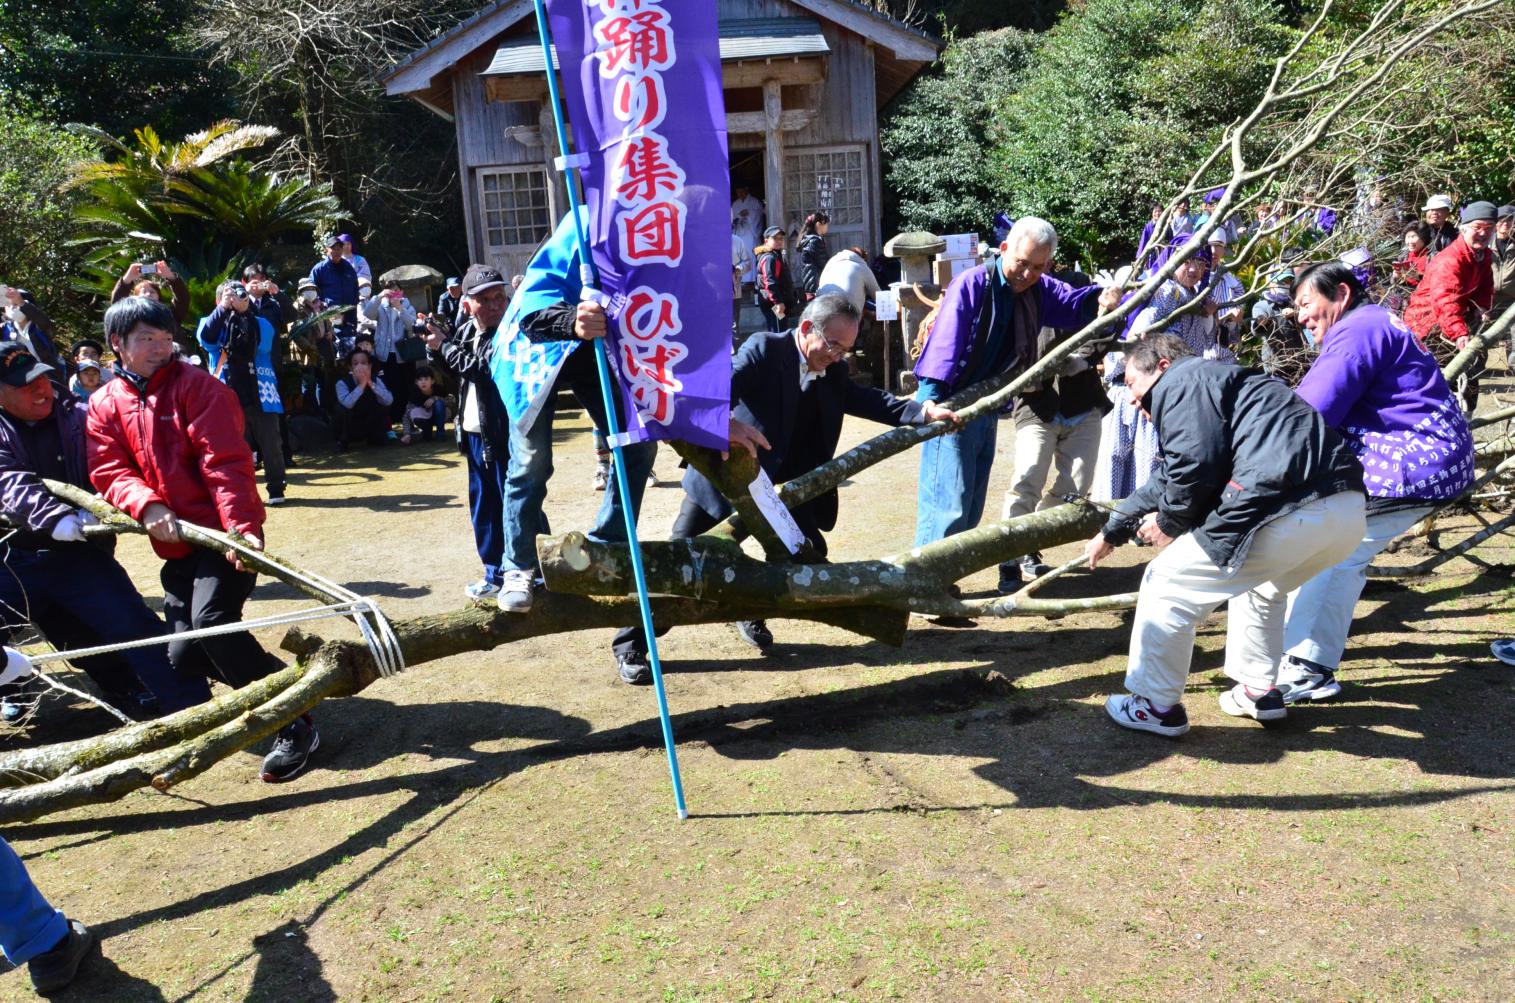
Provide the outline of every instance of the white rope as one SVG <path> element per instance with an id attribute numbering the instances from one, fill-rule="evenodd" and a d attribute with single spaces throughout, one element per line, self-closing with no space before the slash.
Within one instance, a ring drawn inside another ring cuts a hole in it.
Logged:
<path id="1" fill-rule="evenodd" d="M 347 616 L 357 612 L 367 612 L 366 600 L 359 600 L 232 623 L 224 624 L 86 648 L 57 650 L 31 657 L 33 664 L 84 658 L 183 640 L 194 640 L 258 629 L 339 616 Z"/>

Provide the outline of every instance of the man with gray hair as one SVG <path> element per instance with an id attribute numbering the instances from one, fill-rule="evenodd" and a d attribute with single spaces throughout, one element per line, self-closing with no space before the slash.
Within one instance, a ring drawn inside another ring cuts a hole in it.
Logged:
<path id="1" fill-rule="evenodd" d="M 1045 346 L 1038 346 L 1038 334 L 1045 327 L 1076 331 L 1119 303 L 1121 290 L 1090 285 L 1079 290 L 1046 274 L 1056 254 L 1057 234 L 1048 221 L 1024 216 L 1013 225 L 996 256 L 955 278 L 945 291 L 936 322 L 928 336 L 915 369 L 919 400 L 940 401 L 973 384 L 1035 363 Z M 996 445 L 997 414 L 970 422 L 955 435 L 936 437 L 922 446 L 915 545 L 922 546 L 977 525 L 983 513 Z"/>
<path id="2" fill-rule="evenodd" d="M 733 360 L 731 438 L 733 447 L 747 448 L 776 485 L 833 459 L 846 414 L 893 426 L 957 420 L 953 412 L 929 400 L 919 403 L 856 383 L 850 376 L 846 359 L 858 336 L 859 312 L 840 294 L 822 293 L 807 305 L 794 331 L 753 333 L 743 344 Z M 709 530 L 733 511 L 729 502 L 709 480 L 691 467 L 684 475 L 685 498 L 670 535 L 676 539 L 691 538 Z M 827 552 L 823 532 L 834 528 L 838 512 L 838 495 L 834 489 L 794 509 L 792 513 L 814 553 L 822 560 Z M 651 683 L 644 635 L 639 627 L 622 630 L 613 643 L 620 675 L 629 684 Z M 772 635 L 761 620 L 737 624 L 741 638 L 763 651 L 772 643 Z"/>

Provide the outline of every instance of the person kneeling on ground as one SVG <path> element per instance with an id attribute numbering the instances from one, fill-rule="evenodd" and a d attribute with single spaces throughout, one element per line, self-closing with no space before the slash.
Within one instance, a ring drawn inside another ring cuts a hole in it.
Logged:
<path id="1" fill-rule="evenodd" d="M 257 490 L 251 452 L 243 436 L 242 411 L 233 392 L 208 373 L 178 360 L 174 354 L 171 312 L 161 302 L 133 296 L 114 304 L 105 314 L 105 334 L 119 361 L 118 378 L 102 389 L 90 405 L 88 419 L 90 479 L 105 499 L 142 523 L 163 563 L 164 615 L 174 633 L 239 622 L 257 577 L 237 557 L 190 546 L 181 537 L 178 520 L 241 535 L 250 548 L 262 551 L 265 510 Z M 170 642 L 167 654 L 176 672 L 182 677 L 213 677 L 237 689 L 284 667 L 246 631 Z M 264 762 L 261 776 L 266 783 L 288 780 L 300 772 L 319 745 L 319 735 L 308 713 L 282 728 Z"/>
<path id="2" fill-rule="evenodd" d="M 354 439 L 364 441 L 370 445 L 381 446 L 387 443 L 390 429 L 389 410 L 393 397 L 382 381 L 373 374 L 372 353 L 366 349 L 356 348 L 349 358 L 350 373 L 336 383 L 336 392 L 339 408 L 336 417 L 337 452 L 345 451 Z"/>
<path id="3" fill-rule="evenodd" d="M 1309 267 L 1297 280 L 1295 298 L 1301 321 L 1313 333 L 1321 351 L 1296 391 L 1347 439 L 1366 471 L 1367 508 L 1366 531 L 1349 557 L 1312 578 L 1290 594 L 1284 638 L 1285 657 L 1277 681 L 1286 704 L 1327 699 L 1341 692 L 1335 674 L 1343 655 L 1356 602 L 1365 586 L 1368 565 L 1394 538 L 1469 488 L 1475 473 L 1473 438 L 1457 401 L 1431 354 L 1420 344 L 1408 327 L 1388 310 L 1365 300 L 1365 292 L 1349 267 L 1340 262 L 1326 262 Z"/>
<path id="4" fill-rule="evenodd" d="M 858 384 L 850 376 L 846 359 L 858 336 L 860 313 L 841 295 L 826 292 L 808 303 L 794 331 L 754 334 L 746 340 L 733 361 L 731 442 L 753 453 L 762 448 L 759 463 L 775 484 L 790 480 L 834 458 L 845 415 L 851 415 L 890 426 L 957 420 L 955 413 L 933 401 L 918 402 Z M 709 530 L 733 512 L 730 503 L 708 479 L 690 467 L 683 478 L 685 497 L 671 533 L 674 539 L 691 538 Z M 828 549 L 823 533 L 836 525 L 839 495 L 833 490 L 792 509 L 792 514 L 818 559 L 824 561 Z M 651 683 L 645 635 L 639 626 L 619 631 L 613 645 L 620 677 L 631 685 Z M 738 623 L 739 635 L 761 651 L 766 651 L 774 639 L 763 620 Z"/>
<path id="5" fill-rule="evenodd" d="M 416 369 L 406 408 L 402 415 L 402 428 L 401 443 L 408 445 L 417 437 L 428 442 L 433 441 L 445 428 L 447 413 L 446 400 L 435 390 L 435 374 L 429 366 L 420 365 Z"/>
<path id="6" fill-rule="evenodd" d="M 1192 658 L 1197 623 L 1229 599 L 1225 671 L 1237 684 L 1219 698 L 1223 712 L 1264 722 L 1285 718 L 1286 708 L 1277 683 L 1288 592 L 1346 557 L 1362 538 L 1366 523 L 1363 472 L 1349 445 L 1281 381 L 1235 365 L 1196 358 L 1181 338 L 1156 333 L 1129 344 L 1124 378 L 1134 405 L 1139 406 L 1160 435 L 1161 465 L 1151 479 L 1127 499 L 1085 549 L 1091 569 L 1133 535 L 1164 550 L 1148 565 L 1142 580 L 1131 638 L 1125 694 L 1108 698 L 1105 710 L 1121 726 L 1176 738 L 1190 728 L 1182 697 Z"/>

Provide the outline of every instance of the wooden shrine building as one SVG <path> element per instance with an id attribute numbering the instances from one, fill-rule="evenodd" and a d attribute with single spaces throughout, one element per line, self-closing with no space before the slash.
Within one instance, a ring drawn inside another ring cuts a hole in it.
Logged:
<path id="1" fill-rule="evenodd" d="M 820 208 L 831 215 L 830 251 L 858 244 L 874 255 L 882 244 L 878 111 L 940 54 L 940 41 L 850 0 L 712 0 L 718 5 L 731 180 L 765 201 L 769 220 L 795 232 L 806 214 Z M 388 94 L 408 96 L 455 124 L 469 250 L 473 260 L 492 263 L 507 275 L 522 271 L 532 251 L 566 210 L 566 194 L 551 164 L 557 154 L 542 56 L 536 37 L 532 0 L 499 0 L 407 57 L 383 75 Z"/>

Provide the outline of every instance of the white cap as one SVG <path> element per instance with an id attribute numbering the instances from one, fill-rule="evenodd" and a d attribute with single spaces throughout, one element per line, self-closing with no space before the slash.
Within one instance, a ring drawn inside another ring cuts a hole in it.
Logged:
<path id="1" fill-rule="evenodd" d="M 1448 195 L 1442 194 L 1436 194 L 1431 196 L 1423 207 L 1422 211 L 1427 211 L 1435 209 L 1447 210 L 1449 211 L 1454 207 L 1451 199 Z"/>
<path id="2" fill-rule="evenodd" d="M 1219 244 L 1228 246 L 1229 242 L 1227 234 L 1225 229 L 1222 227 L 1217 229 L 1208 236 L 1207 241 L 1210 244 Z"/>

